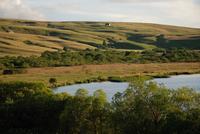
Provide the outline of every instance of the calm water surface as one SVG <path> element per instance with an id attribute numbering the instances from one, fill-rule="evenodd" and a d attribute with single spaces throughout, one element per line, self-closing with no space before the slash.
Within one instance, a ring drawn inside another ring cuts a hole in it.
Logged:
<path id="1" fill-rule="evenodd" d="M 74 95 L 77 90 L 78 89 L 83 88 L 88 90 L 90 95 L 92 95 L 94 91 L 98 90 L 99 89 L 103 89 L 106 93 L 109 101 L 110 100 L 111 100 L 114 94 L 118 92 L 122 92 L 128 88 L 129 84 L 130 83 L 124 82 L 119 83 L 113 82 L 94 82 L 96 83 L 78 84 L 77 84 L 66 86 L 56 88 L 55 92 L 58 93 L 66 92 L 72 95 Z M 169 88 L 177 89 L 178 88 L 183 87 L 187 87 L 195 89 L 200 91 L 200 74 L 195 74 L 193 75 L 184 75 L 172 76 L 169 78 L 157 78 L 152 81 L 154 81 L 160 84 L 163 84 Z"/>
<path id="2" fill-rule="evenodd" d="M 195 74 L 191 75 L 184 75 L 172 76 L 169 78 L 157 78 L 153 80 L 160 84 L 163 84 L 169 88 L 176 89 L 182 87 L 187 87 L 192 88 L 196 90 L 199 90 L 200 92 L 200 74 Z"/>
<path id="3" fill-rule="evenodd" d="M 57 93 L 59 93 L 66 92 L 72 95 L 74 95 L 77 90 L 77 89 L 84 88 L 82 89 L 87 89 L 89 91 L 89 95 L 92 95 L 96 90 L 100 89 L 104 90 L 107 95 L 109 101 L 110 100 L 111 100 L 113 95 L 118 92 L 122 92 L 128 88 L 129 84 L 130 83 L 124 82 L 119 82 L 121 83 L 113 82 L 93 82 L 95 83 L 79 84 L 71 85 L 67 86 L 59 87 L 54 91 Z"/>

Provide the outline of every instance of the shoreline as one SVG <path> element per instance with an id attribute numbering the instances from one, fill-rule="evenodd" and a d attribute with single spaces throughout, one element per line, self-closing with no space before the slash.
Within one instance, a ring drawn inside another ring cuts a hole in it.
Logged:
<path id="1" fill-rule="evenodd" d="M 193 75 L 197 74 L 196 75 L 200 74 L 200 72 L 195 72 L 197 73 L 193 72 L 194 73 L 185 72 L 179 73 L 181 72 L 177 73 L 172 73 L 165 75 L 157 75 L 149 76 L 151 75 L 138 76 L 122 77 L 110 77 L 107 79 L 103 80 L 97 79 L 92 79 L 83 81 L 79 82 L 81 81 L 76 81 L 73 83 L 66 84 L 56 85 L 56 87 L 53 87 L 54 89 L 60 87 L 73 85 L 80 84 L 86 84 L 98 82 L 114 82 L 118 83 L 125 82 L 131 83 L 131 80 L 129 80 L 130 78 L 134 79 L 138 79 L 140 77 L 143 79 L 148 80 L 159 79 L 160 77 L 160 79 L 164 78 L 162 79 L 167 78 L 171 78 L 173 76 L 188 75 Z"/>
<path id="2" fill-rule="evenodd" d="M 159 78 L 165 78 L 169 77 L 173 75 L 190 74 L 199 74 L 200 72 L 200 62 L 186 63 L 181 62 L 183 63 L 160 63 L 138 64 L 115 64 L 93 65 L 84 65 L 80 66 L 62 67 L 35 68 L 29 68 L 25 69 L 25 72 L 21 74 L 5 75 L 0 75 L 0 81 L 5 82 L 19 81 L 30 82 L 37 82 L 46 84 L 50 86 L 49 82 L 48 82 L 50 78 L 56 78 L 57 81 L 56 86 L 70 85 L 74 84 L 83 83 L 95 82 L 110 81 L 130 81 L 135 78 L 140 77 L 145 77 L 146 79 Z"/>

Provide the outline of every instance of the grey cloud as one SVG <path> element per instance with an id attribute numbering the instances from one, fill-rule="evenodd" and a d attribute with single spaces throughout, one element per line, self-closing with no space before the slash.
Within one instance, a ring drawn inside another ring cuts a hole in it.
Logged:
<path id="1" fill-rule="evenodd" d="M 107 1 L 119 3 L 155 3 L 164 2 L 168 2 L 181 1 L 182 0 L 178 0 L 105 0 Z M 188 0 L 183 0 L 182 1 L 186 1 Z"/>
<path id="2" fill-rule="evenodd" d="M 31 19 L 44 20 L 44 16 L 40 13 L 32 9 L 26 4 L 25 3 L 23 0 L 1 0 L 0 5 L 0 17 L 3 18 L 8 18 L 25 19 Z"/>

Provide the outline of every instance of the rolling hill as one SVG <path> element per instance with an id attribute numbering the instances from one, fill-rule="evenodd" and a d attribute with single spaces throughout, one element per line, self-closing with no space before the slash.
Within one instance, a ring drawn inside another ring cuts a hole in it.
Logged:
<path id="1" fill-rule="evenodd" d="M 34 21 L 20 20 L 4 19 L 0 19 L 0 56 L 4 56 L 8 55 L 12 56 L 16 56 L 23 55 L 21 56 L 39 55 L 45 51 L 56 51 L 61 50 L 65 47 L 76 50 L 82 50 L 88 48 L 92 49 L 99 48 L 103 48 L 133 50 L 140 50 L 158 48 L 169 48 L 174 47 L 181 48 L 196 49 L 200 49 L 200 29 L 182 27 L 165 25 L 154 24 L 146 23 L 123 23 L 113 22 L 109 23 L 105 22 L 44 22 Z M 157 39 L 158 35 L 164 35 L 164 37 L 167 41 L 163 44 L 157 43 Z"/>

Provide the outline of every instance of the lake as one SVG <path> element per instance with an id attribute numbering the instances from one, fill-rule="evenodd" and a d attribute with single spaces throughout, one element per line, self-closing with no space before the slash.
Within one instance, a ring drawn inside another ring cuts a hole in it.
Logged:
<path id="1" fill-rule="evenodd" d="M 169 78 L 157 78 L 153 80 L 160 84 L 162 83 L 169 88 L 176 89 L 182 87 L 187 87 L 192 88 L 196 90 L 200 91 L 200 74 L 195 74 L 191 75 L 182 75 L 172 76 Z"/>
<path id="2" fill-rule="evenodd" d="M 89 91 L 89 95 L 92 95 L 94 91 L 98 90 L 99 89 L 103 89 L 106 93 L 109 101 L 110 100 L 111 100 L 113 95 L 118 92 L 122 92 L 128 88 L 129 84 L 128 82 L 92 82 L 94 83 L 80 84 L 76 84 L 67 86 L 59 87 L 55 89 L 55 92 L 58 93 L 66 92 L 72 95 L 74 95 L 77 90 L 77 89 L 84 88 L 82 89 L 87 89 Z"/>
<path id="3" fill-rule="evenodd" d="M 59 93 L 66 92 L 72 95 L 74 95 L 77 90 L 78 89 L 83 88 L 88 90 L 89 91 L 89 95 L 92 95 L 94 91 L 98 90 L 99 89 L 103 89 L 106 93 L 109 101 L 110 100 L 111 100 L 114 94 L 118 92 L 122 92 L 128 88 L 129 84 L 130 83 L 124 82 L 92 82 L 94 83 L 81 84 L 77 84 L 66 86 L 59 87 L 55 89 L 55 93 Z M 200 91 L 200 74 L 195 74 L 191 75 L 184 75 L 172 76 L 169 78 L 157 78 L 152 81 L 154 81 L 160 84 L 163 84 L 169 88 L 176 89 L 182 87 L 187 87 L 195 89 Z"/>

